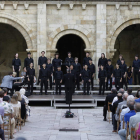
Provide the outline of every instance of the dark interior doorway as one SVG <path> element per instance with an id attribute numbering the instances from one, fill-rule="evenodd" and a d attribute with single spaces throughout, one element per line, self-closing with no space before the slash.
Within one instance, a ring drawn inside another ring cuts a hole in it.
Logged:
<path id="1" fill-rule="evenodd" d="M 72 56 L 73 58 L 78 57 L 79 61 L 79 64 L 80 62 L 82 66 L 83 62 L 83 58 L 85 57 L 85 53 L 84 51 L 85 47 L 85 43 L 84 42 L 79 36 L 73 34 L 70 34 L 66 35 L 60 38 L 58 42 L 57 41 L 57 45 L 56 47 L 58 51 L 60 58 L 64 64 L 65 60 L 66 56 L 67 58 L 67 53 L 70 52 L 72 53 Z M 65 71 L 65 67 L 63 65 L 62 68 L 63 72 Z"/>
<path id="2" fill-rule="evenodd" d="M 114 64 L 114 66 L 117 61 L 120 54 L 122 54 L 128 67 L 131 66 L 132 66 L 133 61 L 136 54 L 138 54 L 140 59 L 140 24 L 133 24 L 135 25 L 131 25 L 123 29 L 118 36 L 115 43 L 114 48 L 118 51 L 116 51 L 114 56 L 112 60 L 113 64 Z"/>
<path id="3" fill-rule="evenodd" d="M 26 42 L 23 36 L 17 29 L 10 25 L 6 24 L 0 23 L 0 83 L 1 81 L 3 77 L 3 76 L 8 74 L 8 72 L 12 71 L 12 60 L 14 57 L 15 53 L 19 53 L 19 57 L 21 60 L 21 64 L 23 68 L 24 62 L 24 60 L 27 56 L 27 51 L 26 53 L 27 46 Z"/>

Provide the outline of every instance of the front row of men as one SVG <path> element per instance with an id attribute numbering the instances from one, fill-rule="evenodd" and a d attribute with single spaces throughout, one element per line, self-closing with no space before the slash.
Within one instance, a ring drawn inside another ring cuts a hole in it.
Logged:
<path id="1" fill-rule="evenodd" d="M 104 66 L 101 65 L 101 67 L 99 71 L 99 76 L 98 74 L 100 88 L 99 89 L 99 94 L 104 94 L 105 88 L 105 82 L 106 84 L 106 88 L 108 88 L 108 81 L 110 81 L 110 88 L 112 88 L 112 78 L 114 82 L 115 80 L 115 87 L 118 89 L 124 86 L 123 85 L 124 83 L 127 89 L 126 76 L 126 67 L 124 63 L 124 61 L 122 58 L 121 63 L 123 64 L 120 66 L 125 68 L 120 69 L 118 63 L 116 65 L 116 69 L 114 69 L 111 63 L 111 60 L 108 60 L 108 64 L 105 71 Z M 70 65 L 69 72 L 70 73 L 73 75 L 74 75 L 74 82 L 70 83 L 72 86 L 72 93 L 74 93 L 75 87 L 75 82 L 77 86 L 77 89 L 79 89 L 79 85 L 80 77 L 80 75 L 83 83 L 84 93 L 85 94 L 89 94 L 90 84 L 91 83 L 93 88 L 93 82 L 95 70 L 95 67 L 93 63 L 92 65 L 92 60 L 90 59 L 89 61 L 90 65 L 85 65 L 83 70 L 81 70 L 81 67 L 77 68 L 77 63 L 76 64 L 72 65 Z M 42 66 L 41 70 L 40 68 L 39 80 L 41 83 L 41 87 L 40 92 L 42 95 L 43 84 L 45 88 L 45 94 L 47 94 L 48 84 L 48 82 L 49 80 L 51 85 L 52 83 L 52 75 L 53 73 L 50 67 L 47 68 L 45 62 Z M 58 94 L 58 90 L 59 90 L 59 94 L 61 94 L 61 87 L 62 81 L 65 83 L 63 80 L 63 73 L 61 70 L 61 66 L 58 66 L 57 69 L 54 74 L 54 82 L 56 86 L 56 94 Z M 27 71 L 29 90 L 31 86 L 31 95 L 33 91 L 33 83 L 35 80 L 35 71 L 33 67 L 33 62 L 32 64 L 31 62 L 30 67 Z M 49 87 L 52 88 L 52 85 Z M 76 63 L 77 61 L 77 59 L 76 58 Z M 86 91 L 87 88 L 87 93 Z M 100 92 L 103 91 L 102 93 Z M 102 88 L 103 86 L 103 90 Z"/>

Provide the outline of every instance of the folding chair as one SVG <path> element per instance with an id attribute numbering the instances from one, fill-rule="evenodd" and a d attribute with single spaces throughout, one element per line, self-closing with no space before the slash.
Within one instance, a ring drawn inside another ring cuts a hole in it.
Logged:
<path id="1" fill-rule="evenodd" d="M 140 140 L 140 135 L 137 135 L 137 140 Z"/>
<path id="2" fill-rule="evenodd" d="M 120 115 L 122 110 L 120 110 L 119 113 L 119 120 L 117 120 L 117 133 L 118 133 L 120 122 Z"/>
<path id="3" fill-rule="evenodd" d="M 11 133 L 11 114 L 9 113 L 7 114 L 3 114 L 5 115 L 3 116 L 8 118 L 8 120 L 7 124 L 4 124 L 3 122 L 3 128 L 5 136 L 5 138 L 7 138 L 9 140 L 10 136 L 12 139 L 13 135 Z M 7 137 L 7 135 L 8 135 L 8 136 Z"/>
<path id="4" fill-rule="evenodd" d="M 130 140 L 133 140 L 133 134 L 135 134 L 135 128 L 131 128 L 131 135 L 130 133 L 131 137 Z"/>
<path id="5" fill-rule="evenodd" d="M 127 140 L 128 134 L 129 136 L 129 122 L 127 120 L 127 127 L 126 140 Z"/>
<path id="6" fill-rule="evenodd" d="M 123 129 L 125 129 L 125 125 L 124 116 L 123 119 Z"/>

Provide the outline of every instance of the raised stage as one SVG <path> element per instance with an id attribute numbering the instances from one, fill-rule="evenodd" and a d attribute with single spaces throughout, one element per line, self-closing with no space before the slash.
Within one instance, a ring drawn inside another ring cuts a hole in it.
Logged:
<path id="1" fill-rule="evenodd" d="M 64 108 L 69 106 L 69 105 L 65 103 L 65 92 L 63 84 L 62 87 L 61 95 L 55 95 L 55 87 L 54 85 L 52 90 L 47 90 L 48 94 L 49 95 L 44 95 L 44 89 L 43 91 L 43 95 L 40 95 L 40 85 L 34 85 L 33 95 L 32 95 L 28 97 L 31 104 L 32 102 L 34 106 L 38 106 L 40 104 L 45 103 L 43 104 L 48 103 L 47 105 L 52 107 L 59 108 Z M 110 94 L 111 91 L 105 91 L 105 95 L 98 95 L 99 93 L 99 87 L 100 86 L 96 85 L 94 86 L 94 90 L 90 90 L 90 95 L 83 95 L 82 85 L 80 88 L 80 90 L 75 90 L 75 92 L 73 96 L 72 97 L 72 102 L 71 107 L 78 107 L 76 108 L 83 107 L 97 107 L 97 103 L 100 102 L 104 102 L 105 100 L 106 95 Z M 127 86 L 132 88 L 132 94 L 135 95 L 137 91 L 140 87 L 139 85 L 129 85 Z M 24 86 L 25 89 L 28 86 Z"/>
<path id="2" fill-rule="evenodd" d="M 97 102 L 100 101 L 105 101 L 105 99 L 106 95 L 73 95 L 72 98 L 72 102 L 71 107 L 78 107 L 76 108 L 83 107 L 97 107 Z M 56 108 L 62 107 L 60 108 L 68 107 L 69 105 L 65 103 L 65 95 L 32 95 L 28 97 L 30 102 L 34 102 L 34 104 L 37 102 L 50 102 L 50 106 L 53 107 L 53 105 L 55 109 Z"/>

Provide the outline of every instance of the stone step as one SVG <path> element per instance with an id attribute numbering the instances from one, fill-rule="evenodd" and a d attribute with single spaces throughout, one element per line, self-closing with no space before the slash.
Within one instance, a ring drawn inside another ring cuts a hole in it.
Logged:
<path id="1" fill-rule="evenodd" d="M 95 94 L 99 93 L 99 90 L 93 90 L 89 91 L 91 94 Z M 77 93 L 83 93 L 83 90 L 75 90 L 75 93 L 79 94 Z M 47 90 L 48 93 L 55 93 L 55 90 Z M 40 93 L 40 90 L 33 90 L 34 93 Z M 111 92 L 109 91 L 105 91 L 105 94 L 109 94 Z M 134 94 L 138 92 L 135 90 L 131 92 Z M 61 90 L 61 93 L 65 93 L 65 90 Z M 45 91 L 46 90 L 43 90 L 43 94 Z"/>
<path id="2" fill-rule="evenodd" d="M 70 106 L 71 107 L 96 107 L 97 105 L 93 103 L 72 103 Z M 55 103 L 54 106 L 55 108 L 62 107 L 69 107 L 69 105 L 70 104 L 62 103 Z"/>
<path id="3" fill-rule="evenodd" d="M 140 88 L 140 85 L 128 85 L 128 87 L 135 88 Z M 35 85 L 32 87 L 40 88 L 40 85 Z M 99 88 L 99 85 L 94 85 L 95 88 Z M 24 87 L 28 87 L 28 85 L 24 85 L 26 86 L 21 86 Z M 81 89 L 83 86 L 84 85 L 80 85 Z M 66 87 L 63 85 L 61 85 L 61 87 Z M 53 86 L 54 86 L 54 85 L 53 84 Z M 49 86 L 48 85 L 48 87 L 49 87 Z"/>

